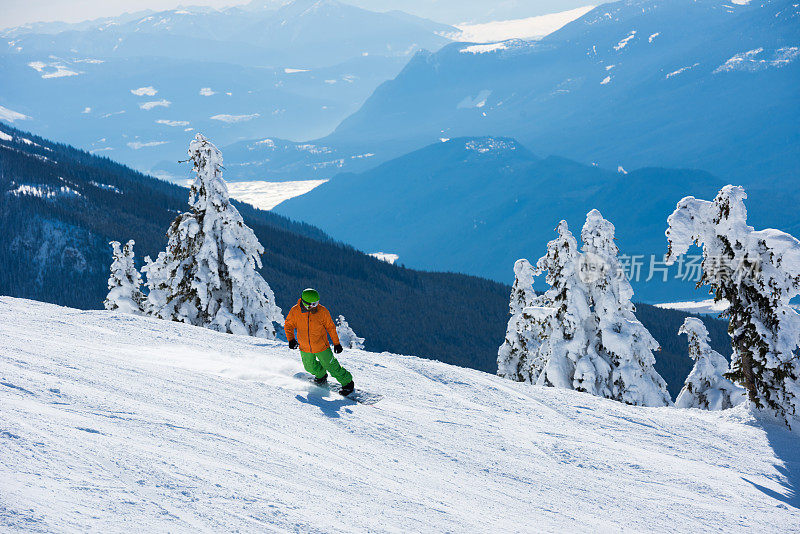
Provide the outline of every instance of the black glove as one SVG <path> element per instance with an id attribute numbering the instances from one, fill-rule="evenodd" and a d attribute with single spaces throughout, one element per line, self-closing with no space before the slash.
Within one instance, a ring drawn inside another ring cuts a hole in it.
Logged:
<path id="1" fill-rule="evenodd" d="M 333 349 L 336 354 L 338 354 L 342 352 L 343 350 L 343 348 L 341 344 L 335 344 Z"/>
<path id="2" fill-rule="evenodd" d="M 296 339 L 293 339 L 289 340 L 289 348 L 292 349 L 296 349 L 299 345 L 299 344 Z"/>

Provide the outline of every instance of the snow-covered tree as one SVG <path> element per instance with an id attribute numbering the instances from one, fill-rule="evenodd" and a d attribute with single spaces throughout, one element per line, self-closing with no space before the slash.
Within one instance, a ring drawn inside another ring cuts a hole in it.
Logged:
<path id="1" fill-rule="evenodd" d="M 547 254 L 537 261 L 537 273 L 547 272 L 546 281 L 551 287 L 544 293 L 542 300 L 553 311 L 545 317 L 541 344 L 531 361 L 541 366 L 537 375 L 537 384 L 577 390 L 601 396 L 610 397 L 611 393 L 609 382 L 611 371 L 610 365 L 597 351 L 598 340 L 597 321 L 593 314 L 588 289 L 580 273 L 581 257 L 575 238 L 568 228 L 566 221 L 561 221 L 557 229 L 558 237 L 547 244 Z"/>
<path id="2" fill-rule="evenodd" d="M 533 288 L 533 284 L 535 273 L 533 268 L 526 259 L 519 259 L 514 266 L 515 278 L 510 297 L 509 309 L 511 317 L 508 322 L 506 337 L 498 352 L 498 376 L 517 381 L 535 381 L 535 377 L 531 377 L 530 372 L 531 367 L 528 361 L 529 355 L 535 353 L 539 343 L 539 338 L 534 318 L 528 314 L 523 313 L 525 309 L 540 303 Z"/>
<path id="3" fill-rule="evenodd" d="M 695 243 L 702 248 L 703 255 L 701 284 L 707 284 L 716 301 L 727 300 L 731 305 L 722 315 L 728 319 L 733 349 L 731 371 L 727 376 L 744 387 L 750 400 L 760 408 L 766 407 L 789 424 L 790 418 L 796 416 L 800 397 L 800 357 L 797 352 L 800 339 L 800 316 L 788 303 L 800 293 L 800 241 L 788 234 L 772 229 L 757 231 L 747 225 L 746 194 L 741 186 L 726 185 L 711 202 L 690 197 L 683 198 L 668 219 L 667 239 L 669 244 L 668 261 L 673 262 Z"/>
<path id="4" fill-rule="evenodd" d="M 109 292 L 104 302 L 106 310 L 118 310 L 125 313 L 139 314 L 143 312 L 143 305 L 145 298 L 141 290 L 141 277 L 135 266 L 133 247 L 135 243 L 134 240 L 130 240 L 120 249 L 120 242 L 114 240 L 109 243 L 113 249 L 113 259 L 110 269 L 110 275 L 108 281 Z"/>
<path id="5" fill-rule="evenodd" d="M 576 240 L 564 220 L 557 226 L 558 237 L 548 244 L 547 254 L 538 261 L 536 271 L 523 259 L 515 265 L 516 277 L 511 296 L 511 315 L 504 344 L 500 348 L 498 358 L 498 374 L 515 380 L 583 391 L 631 404 L 651 406 L 662 406 L 672 404 L 664 380 L 655 370 L 654 350 L 660 349 L 658 343 L 634 315 L 635 309 L 631 301 L 633 291 L 621 267 L 614 239 L 614 227 L 596 209 L 588 214 L 582 231 L 583 253 L 578 253 Z M 545 271 L 550 288 L 539 298 L 532 291 L 533 277 Z"/>
<path id="6" fill-rule="evenodd" d="M 239 212 L 229 201 L 227 186 L 222 177 L 222 156 L 220 151 L 201 134 L 197 134 L 188 150 L 196 176 L 191 186 L 189 202 L 192 211 L 179 215 L 169 227 L 167 249 L 153 262 L 148 256 L 144 269 L 149 289 L 148 311 L 158 317 L 210 328 L 221 332 L 275 338 L 274 323 L 283 323 L 283 317 L 270 287 L 256 269 L 261 267 L 261 259 L 264 249 L 251 229 L 245 225 Z"/>
<path id="7" fill-rule="evenodd" d="M 336 322 L 336 330 L 342 346 L 346 348 L 362 350 L 364 349 L 364 343 L 365 339 L 357 336 L 356 334 L 350 326 L 343 315 L 339 315 Z"/>
<path id="8" fill-rule="evenodd" d="M 600 344 L 596 350 L 611 366 L 610 398 L 633 405 L 654 406 L 671 405 L 665 382 L 655 369 L 654 351 L 660 350 L 659 344 L 634 314 L 635 308 L 631 301 L 633 290 L 619 262 L 617 246 L 614 241 L 615 228 L 612 223 L 602 217 L 601 213 L 596 209 L 589 212 L 581 233 L 584 254 L 582 258 L 581 273 L 588 286 L 600 336 Z"/>
<path id="9" fill-rule="evenodd" d="M 687 317 L 679 330 L 679 334 L 686 334 L 688 338 L 689 350 L 689 356 L 696 362 L 674 404 L 680 408 L 699 408 L 709 410 L 719 410 L 731 408 L 745 400 L 745 393 L 743 389 L 737 386 L 723 375 L 729 371 L 728 362 L 723 356 L 711 348 L 708 332 L 704 324 L 699 318 Z"/>

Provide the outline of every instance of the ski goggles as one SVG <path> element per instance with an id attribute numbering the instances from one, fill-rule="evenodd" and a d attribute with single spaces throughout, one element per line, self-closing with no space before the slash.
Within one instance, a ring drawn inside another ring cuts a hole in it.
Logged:
<path id="1" fill-rule="evenodd" d="M 302 302 L 306 308 L 315 308 L 317 307 L 319 303 L 318 301 L 316 302 L 310 303 L 305 301 L 301 299 L 302 301 Z"/>

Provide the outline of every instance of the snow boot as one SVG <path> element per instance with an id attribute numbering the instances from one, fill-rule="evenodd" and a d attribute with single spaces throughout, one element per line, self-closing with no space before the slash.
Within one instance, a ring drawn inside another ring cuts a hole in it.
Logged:
<path id="1" fill-rule="evenodd" d="M 319 378 L 318 377 L 314 377 L 313 382 L 318 385 L 323 385 L 327 383 L 328 377 L 327 372 L 323 377 Z"/>
<path id="2" fill-rule="evenodd" d="M 349 383 L 342 386 L 339 392 L 340 395 L 346 396 L 351 394 L 354 390 L 354 381 L 351 380 Z"/>

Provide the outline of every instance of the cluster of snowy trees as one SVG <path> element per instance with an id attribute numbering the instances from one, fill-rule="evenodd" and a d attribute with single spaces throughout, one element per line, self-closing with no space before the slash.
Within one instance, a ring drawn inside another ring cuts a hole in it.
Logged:
<path id="1" fill-rule="evenodd" d="M 690 358 L 696 361 L 676 402 L 677 407 L 716 410 L 730 408 L 748 399 L 759 408 L 766 408 L 789 424 L 797 412 L 800 395 L 800 315 L 788 303 L 800 293 L 800 242 L 789 234 L 771 229 L 756 231 L 746 223 L 745 192 L 740 186 L 725 186 L 713 201 L 684 197 L 668 220 L 668 264 L 697 244 L 703 251 L 701 284 L 707 284 L 716 301 L 727 300 L 731 306 L 721 315 L 728 319 L 733 351 L 731 364 L 710 347 L 707 331 L 701 320 L 688 317 L 678 332 L 688 336 Z M 595 209 L 588 214 L 581 233 L 582 250 L 564 220 L 557 226 L 557 238 L 547 244 L 547 253 L 533 266 L 524 259 L 516 262 L 506 337 L 498 352 L 498 375 L 518 381 L 577 390 L 635 405 L 660 406 L 672 404 L 663 379 L 654 368 L 658 343 L 634 315 L 633 290 L 619 263 L 613 225 Z M 534 279 L 545 272 L 549 289 L 539 296 L 533 290 Z"/>
<path id="2" fill-rule="evenodd" d="M 178 216 L 169 227 L 167 248 L 154 260 L 147 256 L 142 271 L 146 274 L 147 297 L 141 290 L 142 279 L 135 266 L 132 240 L 121 248 L 119 242 L 112 242 L 113 258 L 105 307 L 110 310 L 149 315 L 213 329 L 221 332 L 276 339 L 276 323 L 282 326 L 284 319 L 271 288 L 258 271 L 262 266 L 261 259 L 264 249 L 251 229 L 244 222 L 239 212 L 230 202 L 227 186 L 222 177 L 222 155 L 218 148 L 202 135 L 197 133 L 188 150 L 196 176 L 191 185 L 189 203 L 192 210 Z M 348 341 L 342 344 L 354 348 L 363 348 L 364 339 L 356 336 L 344 318 L 340 315 L 339 324 Z"/>
<path id="3" fill-rule="evenodd" d="M 614 242 L 614 226 L 596 210 L 591 210 L 581 232 L 582 247 L 579 252 L 577 241 L 564 220 L 557 227 L 557 237 L 548 243 L 546 255 L 539 259 L 535 268 L 523 259 L 515 264 L 516 279 L 512 290 L 510 310 L 511 315 L 505 340 L 498 353 L 498 374 L 518 381 L 577 390 L 635 405 L 662 406 L 671 404 L 665 381 L 654 369 L 655 359 L 653 352 L 659 349 L 658 343 L 635 316 L 632 301 L 633 291 L 620 265 L 617 246 Z M 544 273 L 550 287 L 543 295 L 536 295 L 533 289 L 534 278 Z"/>
<path id="4" fill-rule="evenodd" d="M 742 187 L 729 185 L 720 190 L 713 202 L 689 197 L 682 199 L 668 219 L 668 261 L 673 262 L 693 245 L 701 246 L 703 255 L 701 284 L 708 285 L 716 301 L 726 300 L 731 304 L 721 316 L 728 319 L 733 352 L 730 370 L 724 375 L 743 387 L 751 403 L 760 408 L 766 408 L 788 424 L 791 417 L 797 416 L 800 399 L 800 315 L 790 305 L 790 300 L 800 294 L 800 241 L 789 234 L 772 229 L 757 231 L 747 224 L 746 193 Z"/>

